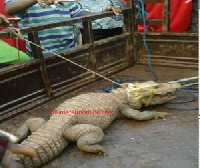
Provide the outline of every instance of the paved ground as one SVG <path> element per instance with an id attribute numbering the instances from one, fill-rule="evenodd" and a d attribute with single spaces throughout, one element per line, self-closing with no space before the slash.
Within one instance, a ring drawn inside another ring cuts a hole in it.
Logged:
<path id="1" fill-rule="evenodd" d="M 104 168 L 198 168 L 198 111 L 193 110 L 191 111 L 183 111 L 170 110 L 161 105 L 156 107 L 151 107 L 150 109 L 161 111 L 167 111 L 171 113 L 171 115 L 165 119 L 154 120 L 143 122 L 125 120 L 127 119 L 115 121 L 105 132 L 105 137 L 101 144 L 107 148 L 108 152 L 108 156 L 104 157 L 92 154 L 85 153 L 78 150 L 75 144 L 71 144 L 67 149 L 51 162 L 42 167 L 45 168 L 57 168 L 55 167 L 64 168 Z M 82 93 L 91 92 L 89 91 L 97 92 L 102 91 L 103 86 L 109 86 L 109 82 L 101 81 L 102 82 L 95 83 L 78 91 L 49 103 L 41 107 L 19 116 L 0 124 L 0 128 L 13 133 L 19 125 L 20 125 L 28 118 L 32 116 L 38 116 L 48 118 L 50 111 L 67 98 Z M 177 79 L 190 77 L 198 75 L 198 72 L 194 70 L 156 67 L 155 69 L 159 77 L 159 81 L 164 82 Z M 152 76 L 146 66 L 136 66 L 134 67 L 115 75 L 115 77 L 132 77 L 151 80 Z M 189 104 L 178 105 L 182 107 L 190 107 L 192 108 L 198 105 L 197 101 Z M 188 95 L 180 95 L 180 98 L 184 98 L 188 99 Z"/>

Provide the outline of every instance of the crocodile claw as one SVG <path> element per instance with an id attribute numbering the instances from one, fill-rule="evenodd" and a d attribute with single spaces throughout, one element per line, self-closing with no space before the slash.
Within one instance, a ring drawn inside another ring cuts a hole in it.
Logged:
<path id="1" fill-rule="evenodd" d="M 106 155 L 108 155 L 106 150 L 104 149 L 98 151 L 98 155 L 108 156 Z"/>
<path id="2" fill-rule="evenodd" d="M 171 114 L 164 112 L 156 112 L 155 115 L 155 119 L 157 119 L 161 118 L 162 119 L 166 117 L 164 116 L 169 116 Z"/>

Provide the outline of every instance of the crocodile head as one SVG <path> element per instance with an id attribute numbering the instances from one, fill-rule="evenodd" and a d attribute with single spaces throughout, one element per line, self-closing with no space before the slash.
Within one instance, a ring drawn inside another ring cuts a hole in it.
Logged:
<path id="1" fill-rule="evenodd" d="M 135 109 L 139 109 L 143 106 L 147 106 L 161 104 L 165 103 L 175 98 L 175 94 L 174 96 L 175 91 L 181 87 L 182 86 L 178 83 L 158 83 L 151 81 L 147 81 L 149 82 L 142 83 L 138 83 L 130 84 L 132 83 L 127 84 L 126 88 L 128 96 L 128 102 L 131 107 Z"/>

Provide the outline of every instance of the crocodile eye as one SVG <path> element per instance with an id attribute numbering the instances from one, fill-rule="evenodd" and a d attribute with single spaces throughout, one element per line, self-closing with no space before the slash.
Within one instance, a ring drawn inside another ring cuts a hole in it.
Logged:
<path id="1" fill-rule="evenodd" d="M 167 96 L 171 96 L 172 94 L 172 92 L 168 92 L 167 95 Z"/>

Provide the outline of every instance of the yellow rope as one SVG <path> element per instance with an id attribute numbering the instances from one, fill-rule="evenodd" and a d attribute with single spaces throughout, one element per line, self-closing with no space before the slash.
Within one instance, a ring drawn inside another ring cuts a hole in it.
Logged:
<path id="1" fill-rule="evenodd" d="M 154 88 L 150 93 L 150 96 L 146 104 L 144 105 L 147 106 L 152 102 L 153 95 L 154 96 L 156 92 L 156 91 Z"/>

